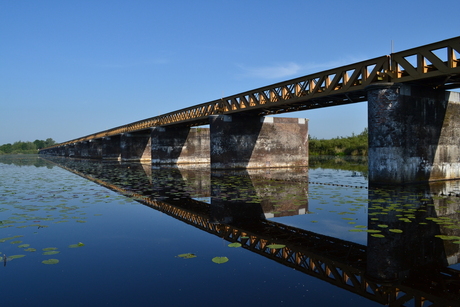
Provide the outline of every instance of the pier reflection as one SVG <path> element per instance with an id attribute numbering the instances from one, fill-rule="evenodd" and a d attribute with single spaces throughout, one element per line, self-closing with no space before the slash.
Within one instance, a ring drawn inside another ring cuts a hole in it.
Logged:
<path id="1" fill-rule="evenodd" d="M 280 170 L 268 172 L 264 170 L 254 171 L 214 172 L 204 169 L 151 168 L 149 164 L 141 164 L 50 158 L 53 163 L 106 187 L 132 197 L 141 203 L 231 242 L 240 242 L 244 248 L 253 252 L 384 305 L 397 306 L 458 306 L 460 302 L 460 271 L 447 267 L 458 262 L 460 245 L 451 240 L 442 240 L 441 236 L 460 236 L 460 230 L 449 222 L 447 218 L 458 219 L 460 210 L 460 189 L 456 181 L 439 182 L 431 184 L 395 188 L 369 187 L 368 229 L 376 231 L 368 233 L 367 246 L 271 221 L 270 217 L 308 213 L 308 202 L 299 203 L 295 195 L 308 195 L 308 175 L 304 170 L 290 171 Z M 281 244 L 286 247 L 279 249 L 269 248 L 269 244 Z M 405 200 L 399 208 L 395 203 L 401 203 L 401 197 Z"/>

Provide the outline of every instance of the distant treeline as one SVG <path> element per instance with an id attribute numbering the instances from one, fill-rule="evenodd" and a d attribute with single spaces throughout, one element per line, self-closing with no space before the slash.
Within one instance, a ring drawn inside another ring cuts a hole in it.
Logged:
<path id="1" fill-rule="evenodd" d="M 349 137 L 339 137 L 331 139 L 319 139 L 312 137 L 309 138 L 309 155 L 321 155 L 344 156 L 367 156 L 368 152 L 368 130 L 366 127 L 364 131 L 357 135 L 353 135 Z"/>
<path id="2" fill-rule="evenodd" d="M 38 150 L 55 144 L 57 143 L 51 138 L 47 138 L 46 140 L 36 140 L 32 142 L 27 142 L 19 141 L 12 144 L 11 143 L 0 145 L 0 155 L 7 154 L 37 154 Z"/>

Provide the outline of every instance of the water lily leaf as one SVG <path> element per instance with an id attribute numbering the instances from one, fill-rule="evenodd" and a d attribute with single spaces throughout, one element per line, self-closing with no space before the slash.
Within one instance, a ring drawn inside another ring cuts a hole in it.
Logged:
<path id="1" fill-rule="evenodd" d="M 228 262 L 230 260 L 226 257 L 216 257 L 212 258 L 212 261 L 215 263 L 220 264 Z"/>
<path id="2" fill-rule="evenodd" d="M 53 251 L 59 249 L 55 247 L 47 247 L 49 248 L 44 248 L 41 250 L 46 251 Z"/>
<path id="3" fill-rule="evenodd" d="M 274 249 L 281 249 L 285 247 L 285 245 L 281 244 L 271 244 L 266 246 L 269 248 Z"/>
<path id="4" fill-rule="evenodd" d="M 243 246 L 240 244 L 242 243 L 235 242 L 233 243 L 228 244 L 229 247 L 234 247 L 235 248 Z"/>
<path id="5" fill-rule="evenodd" d="M 388 228 L 388 225 L 380 224 L 376 226 L 379 226 L 377 227 L 384 228 Z"/>
<path id="6" fill-rule="evenodd" d="M 43 255 L 51 255 L 60 253 L 60 251 L 46 251 L 48 252 L 44 252 Z"/>
<path id="7" fill-rule="evenodd" d="M 34 248 L 26 248 L 28 249 L 24 249 L 24 251 L 34 252 L 37 250 Z"/>
<path id="8" fill-rule="evenodd" d="M 15 259 L 25 257 L 25 255 L 11 255 L 13 256 L 8 256 L 8 258 L 12 260 L 13 259 Z"/>
<path id="9" fill-rule="evenodd" d="M 12 241 L 9 243 L 14 244 L 18 244 L 24 242 L 22 241 Z"/>
<path id="10" fill-rule="evenodd" d="M 191 253 L 187 253 L 185 254 L 180 254 L 176 257 L 187 259 L 198 257 L 195 254 Z"/>
<path id="11" fill-rule="evenodd" d="M 59 263 L 59 260 L 57 259 L 50 259 L 46 260 L 43 260 L 42 263 L 45 264 L 55 264 Z"/>
<path id="12" fill-rule="evenodd" d="M 29 244 L 22 244 L 17 246 L 20 248 L 23 248 L 28 247 L 31 245 Z"/>
<path id="13" fill-rule="evenodd" d="M 380 233 L 381 231 L 380 230 L 368 229 L 364 231 L 367 231 L 365 232 L 372 233 Z"/>
<path id="14" fill-rule="evenodd" d="M 371 234 L 371 236 L 379 238 L 384 238 L 385 236 L 381 234 Z"/>
<path id="15" fill-rule="evenodd" d="M 80 242 L 79 243 L 70 245 L 67 247 L 72 248 L 76 248 L 84 246 L 84 244 Z"/>
<path id="16" fill-rule="evenodd" d="M 403 231 L 399 229 L 389 229 L 390 232 L 397 233 L 402 233 Z"/>

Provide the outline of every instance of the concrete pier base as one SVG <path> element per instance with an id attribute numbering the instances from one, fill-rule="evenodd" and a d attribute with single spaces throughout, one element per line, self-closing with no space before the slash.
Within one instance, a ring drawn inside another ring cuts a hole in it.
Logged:
<path id="1" fill-rule="evenodd" d="M 77 157 L 84 158 L 90 158 L 89 151 L 90 144 L 89 141 L 85 141 L 78 143 L 77 147 L 78 149 Z"/>
<path id="2" fill-rule="evenodd" d="M 368 87 L 369 166 L 369 179 L 370 183 L 393 184 L 420 182 L 460 178 L 460 152 L 458 142 L 460 138 L 460 94 L 458 93 L 418 86 L 388 83 Z"/>
<path id="3" fill-rule="evenodd" d="M 151 158 L 152 164 L 193 164 L 210 163 L 209 149 L 209 128 L 169 127 L 157 127 L 153 128 L 151 136 Z"/>
<path id="4" fill-rule="evenodd" d="M 149 162 L 150 164 L 151 158 L 151 129 L 122 134 L 120 139 L 121 155 L 121 161 L 132 161 Z"/>
<path id="5" fill-rule="evenodd" d="M 211 169 L 285 167 L 308 166 L 308 120 L 295 118 L 262 117 L 237 115 L 214 115 L 210 117 Z"/>
<path id="6" fill-rule="evenodd" d="M 103 159 L 112 160 L 121 160 L 121 135 L 113 135 L 115 136 L 105 137 L 102 140 L 102 157 Z"/>
<path id="7" fill-rule="evenodd" d="M 102 159 L 102 143 L 103 145 L 102 139 L 94 139 L 89 141 L 89 145 L 88 152 L 89 158 L 96 159 Z"/>
<path id="8" fill-rule="evenodd" d="M 69 144 L 65 146 L 65 156 L 68 157 L 75 157 L 76 155 L 76 144 Z"/>

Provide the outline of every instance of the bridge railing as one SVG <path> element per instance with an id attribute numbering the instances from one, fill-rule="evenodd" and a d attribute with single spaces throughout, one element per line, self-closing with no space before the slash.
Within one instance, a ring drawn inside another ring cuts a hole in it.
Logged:
<path id="1" fill-rule="evenodd" d="M 454 38 L 415 48 L 391 54 L 391 69 L 389 73 L 391 78 L 392 82 L 405 82 L 418 80 L 429 79 L 440 77 L 442 80 L 442 85 L 449 84 L 449 79 L 455 75 L 460 73 L 460 59 L 458 58 L 460 54 L 460 37 Z"/>

